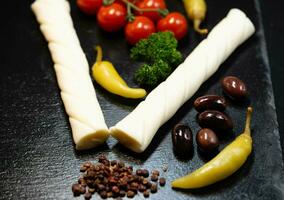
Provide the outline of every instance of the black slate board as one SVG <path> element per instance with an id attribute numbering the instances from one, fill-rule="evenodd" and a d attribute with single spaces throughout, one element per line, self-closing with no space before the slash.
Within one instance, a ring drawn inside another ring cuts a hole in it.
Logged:
<path id="1" fill-rule="evenodd" d="M 46 43 L 38 28 L 38 25 L 29 7 L 32 1 L 5 2 L 5 6 L 1 6 L 5 17 L 1 19 L 1 26 L 0 39 L 3 49 L 1 53 L 0 98 L 0 199 L 73 199 L 70 185 L 75 182 L 79 176 L 79 167 L 81 163 L 88 160 L 95 161 L 98 155 L 105 154 L 111 159 L 120 159 L 136 167 L 146 167 L 150 169 L 161 169 L 163 165 L 168 165 L 168 171 L 162 175 L 167 177 L 168 183 L 159 193 L 152 195 L 152 199 L 284 199 L 283 188 L 283 165 L 272 90 L 261 17 L 258 1 L 230 1 L 222 0 L 208 1 L 208 14 L 206 26 L 210 29 L 221 19 L 226 15 L 230 8 L 236 7 L 245 11 L 255 24 L 257 32 L 228 59 L 214 76 L 206 82 L 192 99 L 200 95 L 212 93 L 222 95 L 219 80 L 226 75 L 237 75 L 246 82 L 250 92 L 250 97 L 254 110 L 252 125 L 253 131 L 254 147 L 253 152 L 243 167 L 230 178 L 214 185 L 197 191 L 175 191 L 170 188 L 169 182 L 175 178 L 184 175 L 202 165 L 206 160 L 196 150 L 191 160 L 179 160 L 174 156 L 169 132 L 175 123 L 180 122 L 189 124 L 195 133 L 199 128 L 195 121 L 196 112 L 192 108 L 192 100 L 188 101 L 159 131 L 145 153 L 141 154 L 135 154 L 116 143 L 114 139 L 110 139 L 108 143 L 97 149 L 81 152 L 75 151 L 67 118 L 59 94 L 52 62 Z M 128 52 L 129 48 L 123 38 L 123 33 L 113 34 L 106 34 L 98 29 L 94 18 L 88 18 L 82 15 L 76 7 L 74 1 L 71 1 L 73 21 L 82 45 L 90 63 L 94 62 L 95 56 L 93 46 L 100 43 L 104 50 L 104 58 L 113 62 L 121 74 L 131 85 L 135 85 L 131 77 L 138 64 L 130 61 Z M 113 125 L 132 110 L 138 102 L 123 99 L 109 94 L 96 85 L 97 94 L 108 125 Z M 233 136 L 224 140 L 222 147 L 232 140 L 238 133 L 242 132 L 245 114 L 245 106 L 231 104 L 227 111 L 234 119 L 235 125 Z M 188 35 L 180 44 L 179 48 L 185 57 L 203 39 L 191 30 Z M 167 1 L 170 10 L 178 10 L 183 12 L 182 3 L 177 0 Z M 137 195 L 136 199 L 143 198 Z"/>

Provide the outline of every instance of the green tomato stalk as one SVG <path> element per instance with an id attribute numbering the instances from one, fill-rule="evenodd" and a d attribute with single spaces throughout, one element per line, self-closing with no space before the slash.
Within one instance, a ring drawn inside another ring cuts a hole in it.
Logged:
<path id="1" fill-rule="evenodd" d="M 123 2 L 127 5 L 127 18 L 129 22 L 133 21 L 135 17 L 132 12 L 131 9 L 135 10 L 142 13 L 145 12 L 158 12 L 161 16 L 165 16 L 170 12 L 166 9 L 156 9 L 154 8 L 142 9 L 138 7 L 134 4 L 131 2 L 127 0 L 120 0 Z"/>

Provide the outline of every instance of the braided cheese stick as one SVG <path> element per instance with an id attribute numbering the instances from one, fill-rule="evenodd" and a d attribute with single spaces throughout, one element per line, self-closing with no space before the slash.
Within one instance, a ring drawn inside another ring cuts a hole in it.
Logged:
<path id="1" fill-rule="evenodd" d="M 125 146 L 136 152 L 142 152 L 147 148 L 159 127 L 172 117 L 179 108 L 198 90 L 202 83 L 208 79 L 238 46 L 251 36 L 255 30 L 254 26 L 252 23 L 243 12 L 237 9 L 232 9 L 224 19 L 216 25 L 206 39 L 202 41 L 178 68 L 163 82 L 159 85 L 148 95 L 146 99 L 142 102 L 127 116 L 114 126 L 110 128 L 111 134 L 114 137 Z"/>
<path id="2" fill-rule="evenodd" d="M 40 29 L 48 42 L 48 46 L 53 60 L 59 87 L 61 91 L 61 95 L 67 114 L 68 114 L 74 141 L 78 150 L 87 149 L 92 148 L 102 143 L 108 138 L 109 134 L 108 129 L 104 120 L 103 114 L 98 102 L 94 88 L 89 73 L 89 66 L 85 55 L 81 48 L 80 43 L 74 28 L 70 13 L 70 8 L 69 3 L 65 0 L 36 0 L 31 6 L 36 18 L 40 25 Z"/>

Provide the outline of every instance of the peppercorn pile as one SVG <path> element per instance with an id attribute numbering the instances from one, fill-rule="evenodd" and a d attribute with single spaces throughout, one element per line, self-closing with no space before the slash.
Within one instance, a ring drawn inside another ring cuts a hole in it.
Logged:
<path id="1" fill-rule="evenodd" d="M 134 174 L 132 166 L 126 166 L 123 162 L 114 160 L 110 161 L 104 156 L 100 156 L 98 159 L 99 163 L 95 164 L 88 162 L 84 163 L 80 168 L 80 171 L 84 173 L 82 177 L 79 178 L 78 182 L 72 185 L 72 189 L 74 196 L 84 195 L 85 199 L 91 199 L 92 195 L 97 192 L 103 199 L 108 198 L 115 198 L 120 199 L 123 197 L 127 196 L 128 198 L 132 198 L 140 192 L 146 198 L 150 196 L 150 193 L 156 193 L 158 190 L 158 181 L 160 186 L 164 186 L 166 182 L 165 178 L 159 178 L 160 174 L 158 170 L 153 170 L 150 175 L 148 170 L 144 169 L 137 169 Z"/>

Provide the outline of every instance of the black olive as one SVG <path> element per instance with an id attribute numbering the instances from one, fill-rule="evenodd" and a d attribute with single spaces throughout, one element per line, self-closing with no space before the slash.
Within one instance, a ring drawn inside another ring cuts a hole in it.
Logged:
<path id="1" fill-rule="evenodd" d="M 173 128 L 172 133 L 172 140 L 174 151 L 178 156 L 183 157 L 187 157 L 191 155 L 192 154 L 193 144 L 193 138 L 191 129 L 187 126 L 182 124 L 178 124 Z"/>
<path id="2" fill-rule="evenodd" d="M 238 78 L 234 76 L 228 76 L 224 78 L 221 83 L 222 85 L 223 90 L 227 95 L 233 99 L 237 100 L 242 99 L 244 99 L 248 94 L 246 86 L 243 81 L 242 81 Z"/>
<path id="3" fill-rule="evenodd" d="M 199 130 L 196 136 L 196 141 L 198 145 L 199 148 L 205 152 L 209 152 L 216 150 L 216 149 L 219 145 L 219 141 L 218 138 L 215 133 L 210 129 L 204 128 L 200 130 Z"/>
<path id="4" fill-rule="evenodd" d="M 233 127 L 233 123 L 231 118 L 227 115 L 221 112 L 214 110 L 209 110 L 203 112 L 198 115 L 198 121 L 199 125 L 203 128 L 208 128 L 219 131 L 224 131 L 231 130 Z"/>
<path id="5" fill-rule="evenodd" d="M 199 112 L 202 112 L 206 110 L 217 110 L 221 111 L 225 110 L 226 106 L 226 103 L 225 98 L 222 97 L 217 95 L 206 95 L 198 98 L 194 101 L 194 105 L 195 109 Z"/>

